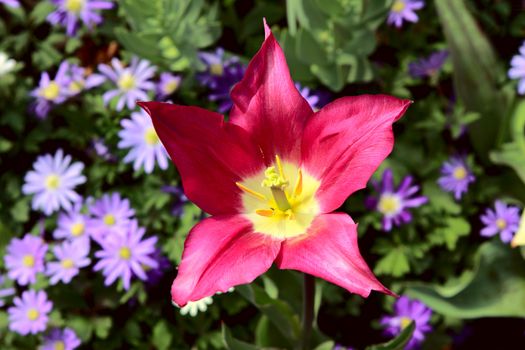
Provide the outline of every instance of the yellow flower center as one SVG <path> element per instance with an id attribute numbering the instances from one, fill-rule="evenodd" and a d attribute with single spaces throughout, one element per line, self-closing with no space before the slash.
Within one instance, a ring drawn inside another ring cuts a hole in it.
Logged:
<path id="1" fill-rule="evenodd" d="M 120 258 L 124 260 L 129 260 L 131 256 L 131 250 L 127 247 L 122 247 L 121 249 L 120 247 L 119 254 Z"/>
<path id="2" fill-rule="evenodd" d="M 39 317 L 40 313 L 34 308 L 32 308 L 28 310 L 26 315 L 29 320 L 32 321 L 36 320 Z"/>
<path id="3" fill-rule="evenodd" d="M 405 1 L 403 0 L 396 0 L 392 6 L 391 10 L 394 12 L 399 13 L 403 11 L 406 7 Z"/>
<path id="4" fill-rule="evenodd" d="M 503 219 L 499 218 L 501 219 L 497 219 L 496 222 L 497 227 L 501 230 L 505 229 L 507 225 L 507 222 Z"/>
<path id="5" fill-rule="evenodd" d="M 81 81 L 72 81 L 69 85 L 69 91 L 73 93 L 79 93 L 82 89 L 84 87 L 84 83 Z"/>
<path id="6" fill-rule="evenodd" d="M 402 330 L 406 328 L 412 321 L 412 319 L 408 317 L 404 316 L 403 315 L 400 319 L 400 326 Z"/>
<path id="7" fill-rule="evenodd" d="M 115 219 L 114 215 L 110 214 L 106 214 L 103 218 L 103 222 L 108 226 L 112 226 L 116 223 L 116 219 Z"/>
<path id="8" fill-rule="evenodd" d="M 147 129 L 144 135 L 144 138 L 147 144 L 152 146 L 157 144 L 159 141 L 158 135 L 153 127 L 151 127 Z"/>
<path id="9" fill-rule="evenodd" d="M 30 268 L 34 267 L 35 263 L 35 259 L 33 255 L 28 254 L 23 257 L 22 262 L 23 266 L 26 267 Z"/>
<path id="10" fill-rule="evenodd" d="M 164 93 L 167 95 L 169 95 L 176 91 L 179 85 L 178 81 L 176 80 L 172 80 L 164 85 Z"/>
<path id="11" fill-rule="evenodd" d="M 66 269 L 70 269 L 70 268 L 74 267 L 74 263 L 72 259 L 66 258 L 67 259 L 63 259 L 61 262 L 62 267 Z"/>
<path id="12" fill-rule="evenodd" d="M 253 223 L 254 231 L 282 238 L 288 238 L 305 234 L 313 221 L 320 211 L 320 207 L 314 196 L 320 185 L 319 181 L 295 164 L 287 162 L 281 162 L 280 158 L 276 156 L 275 164 L 257 174 L 235 184 L 242 190 L 242 200 L 245 217 Z"/>
<path id="13" fill-rule="evenodd" d="M 75 14 L 79 14 L 82 10 L 84 6 L 85 0 L 66 0 L 65 3 L 65 7 L 67 11 Z"/>
<path id="14" fill-rule="evenodd" d="M 223 65 L 219 63 L 214 63 L 216 64 L 211 64 L 209 68 L 211 74 L 216 76 L 220 76 L 223 74 L 224 70 Z"/>
<path id="15" fill-rule="evenodd" d="M 386 193 L 382 195 L 381 196 L 377 207 L 380 212 L 385 215 L 392 215 L 396 214 L 400 211 L 401 207 L 401 202 L 399 196 L 393 194 Z"/>
<path id="16" fill-rule="evenodd" d="M 58 188 L 60 184 L 60 180 L 59 176 L 55 174 L 50 174 L 52 175 L 48 175 L 45 180 L 45 184 L 46 188 L 50 190 L 54 190 Z"/>
<path id="17" fill-rule="evenodd" d="M 118 86 L 121 90 L 125 91 L 129 91 L 135 87 L 136 83 L 135 79 L 133 75 L 127 72 L 124 72 L 118 81 Z"/>
<path id="18" fill-rule="evenodd" d="M 70 230 L 72 235 L 75 237 L 77 237 L 83 235 L 85 228 L 85 227 L 84 223 L 80 222 L 79 222 L 72 225 Z"/>
<path id="19" fill-rule="evenodd" d="M 65 350 L 65 345 L 63 341 L 56 341 L 54 344 L 54 345 L 53 349 L 56 350 Z"/>
<path id="20" fill-rule="evenodd" d="M 50 81 L 48 85 L 47 86 L 40 89 L 39 92 L 40 96 L 41 96 L 48 100 L 54 100 L 59 96 L 60 92 L 60 86 L 54 81 Z"/>
<path id="21" fill-rule="evenodd" d="M 453 172 L 453 177 L 457 180 L 462 180 L 466 178 L 467 176 L 467 171 L 464 166 L 459 166 L 455 168 Z"/>

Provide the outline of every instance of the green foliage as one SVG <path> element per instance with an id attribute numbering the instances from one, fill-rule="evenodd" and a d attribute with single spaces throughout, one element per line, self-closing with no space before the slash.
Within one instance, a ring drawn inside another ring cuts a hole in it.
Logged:
<path id="1" fill-rule="evenodd" d="M 414 331 L 416 326 L 413 320 L 409 325 L 405 327 L 401 333 L 398 336 L 386 343 L 370 346 L 365 349 L 369 350 L 400 350 L 405 349 L 405 347 L 412 337 Z"/>

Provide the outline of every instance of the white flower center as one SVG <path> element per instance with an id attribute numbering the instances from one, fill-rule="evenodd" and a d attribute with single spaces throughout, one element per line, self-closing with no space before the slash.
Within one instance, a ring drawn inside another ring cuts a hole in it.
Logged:
<path id="1" fill-rule="evenodd" d="M 385 215 L 394 215 L 398 213 L 401 209 L 401 200 L 399 196 L 395 194 L 389 193 L 385 193 L 381 195 L 377 208 L 380 212 Z"/>

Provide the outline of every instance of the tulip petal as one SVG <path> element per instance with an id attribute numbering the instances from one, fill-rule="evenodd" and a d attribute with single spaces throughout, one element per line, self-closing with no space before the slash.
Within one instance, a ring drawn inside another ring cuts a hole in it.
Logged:
<path id="1" fill-rule="evenodd" d="M 284 160 L 299 162 L 300 158 L 301 136 L 306 122 L 313 112 L 310 106 L 298 91 L 291 78 L 283 51 L 265 22 L 265 34 L 266 38 L 260 49 L 249 64 L 244 77 L 231 91 L 231 97 L 234 105 L 230 114 L 231 122 L 244 128 L 249 132 L 264 154 L 268 166 L 272 162 L 277 154 Z"/>
<path id="2" fill-rule="evenodd" d="M 392 124 L 402 116 L 411 102 L 386 95 L 363 95 L 359 96 L 340 98 L 326 106 L 312 117 L 305 128 L 302 147 L 303 166 L 315 177 L 320 180 L 321 184 L 316 196 L 320 203 L 322 212 L 327 213 L 336 210 L 354 192 L 365 187 L 367 182 L 383 160 L 387 157 L 393 148 L 394 140 L 392 128 Z"/>
<path id="3" fill-rule="evenodd" d="M 257 277 L 269 269 L 278 254 L 282 240 L 258 233 L 254 233 L 250 221 L 239 215 L 209 217 L 195 226 L 190 232 L 185 244 L 181 263 L 179 267 L 178 274 L 172 286 L 172 299 L 177 305 L 182 307 L 189 301 L 195 301 L 214 294 L 219 291 L 224 292 L 233 286 L 252 282 Z"/>
<path id="4" fill-rule="evenodd" d="M 207 213 L 214 215 L 233 214 L 238 213 L 242 206 L 242 202 L 239 189 L 234 183 L 260 170 L 264 165 L 260 152 L 250 139 L 248 134 L 240 127 L 224 121 L 222 115 L 199 108 L 158 102 L 138 102 L 152 118 L 155 130 L 181 175 L 184 191 L 188 198 Z"/>
<path id="5" fill-rule="evenodd" d="M 280 269 L 293 269 L 319 277 L 344 288 L 351 292 L 366 297 L 370 294 L 371 290 L 379 291 L 391 295 L 395 295 L 382 285 L 373 274 L 360 254 L 357 242 L 357 226 L 347 214 L 339 213 L 321 215 L 315 219 L 307 233 L 301 236 L 284 241 L 279 255 L 275 261 Z"/>

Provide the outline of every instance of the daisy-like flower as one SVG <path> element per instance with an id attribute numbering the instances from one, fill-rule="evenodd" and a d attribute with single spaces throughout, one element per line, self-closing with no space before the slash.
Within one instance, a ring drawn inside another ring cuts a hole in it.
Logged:
<path id="1" fill-rule="evenodd" d="M 96 25 L 102 23 L 103 18 L 100 14 L 100 10 L 107 10 L 112 8 L 114 4 L 110 1 L 106 0 L 50 0 L 56 6 L 56 10 L 49 14 L 47 18 L 48 22 L 54 25 L 58 24 L 66 28 L 67 35 L 74 36 L 78 28 L 78 20 L 82 21 L 90 30 Z"/>
<path id="2" fill-rule="evenodd" d="M 19 0 L 0 0 L 0 3 L 2 3 L 6 5 L 7 6 L 11 7 L 16 8 L 20 7 L 20 3 Z"/>
<path id="3" fill-rule="evenodd" d="M 462 195 L 467 192 L 469 184 L 475 181 L 475 178 L 471 171 L 467 165 L 464 157 L 458 156 L 452 156 L 449 160 L 444 163 L 441 168 L 441 176 L 438 180 L 439 186 L 445 191 L 454 193 L 455 200 L 461 199 Z"/>
<path id="4" fill-rule="evenodd" d="M 499 233 L 501 241 L 505 243 L 510 243 L 519 227 L 520 219 L 520 209 L 517 207 L 508 205 L 498 199 L 495 203 L 495 211 L 488 207 L 485 213 L 481 216 L 481 220 L 485 226 L 480 233 L 482 236 L 489 237 L 493 236 Z"/>
<path id="5" fill-rule="evenodd" d="M 8 308 L 9 320 L 9 329 L 12 331 L 22 335 L 32 334 L 36 334 L 45 330 L 48 322 L 48 315 L 52 308 L 52 302 L 47 299 L 47 294 L 43 291 L 38 291 L 30 290 L 24 292 L 21 297 L 15 297 L 13 302 L 15 306 Z"/>
<path id="6" fill-rule="evenodd" d="M 86 182 L 86 177 L 81 174 L 84 166 L 81 162 L 72 162 L 72 158 L 68 155 L 64 156 L 63 152 L 60 148 L 54 155 L 48 154 L 43 156 L 39 156 L 33 166 L 33 170 L 28 172 L 25 177 L 25 183 L 22 188 L 22 192 L 27 195 L 34 195 L 32 201 L 32 208 L 35 210 L 40 210 L 49 215 L 61 208 L 67 210 L 71 210 L 74 203 L 82 198 L 73 190 L 77 186 Z"/>
<path id="7" fill-rule="evenodd" d="M 123 67 L 121 62 L 116 58 L 112 58 L 111 65 L 101 64 L 98 67 L 99 71 L 114 84 L 116 88 L 106 92 L 103 96 L 104 103 L 107 105 L 112 99 L 117 98 L 116 110 L 121 111 L 125 105 L 131 110 L 135 108 L 137 100 L 148 100 L 147 92 L 155 89 L 155 84 L 150 80 L 155 73 L 156 67 L 152 66 L 147 60 L 141 60 L 137 57 L 133 57 L 128 67 Z"/>
<path id="8" fill-rule="evenodd" d="M 50 284 L 54 285 L 60 281 L 67 284 L 72 280 L 72 278 L 78 274 L 80 269 L 89 265 L 91 260 L 88 257 L 90 245 L 84 240 L 76 240 L 72 242 L 65 241 L 60 245 L 55 246 L 53 251 L 57 260 L 47 263 L 46 273 L 50 278 Z"/>
<path id="9" fill-rule="evenodd" d="M 81 342 L 79 338 L 75 332 L 70 328 L 64 328 L 63 330 L 56 328 L 49 332 L 44 338 L 44 343 L 37 349 L 42 350 L 73 350 L 80 346 Z"/>
<path id="10" fill-rule="evenodd" d="M 224 49 L 218 47 L 215 52 L 200 52 L 199 57 L 206 66 L 206 72 L 201 73 L 197 76 L 199 80 L 202 84 L 207 86 L 211 84 L 216 77 L 221 77 L 224 73 L 224 67 L 238 60 L 235 56 L 226 60 Z"/>
<path id="11" fill-rule="evenodd" d="M 519 80 L 517 88 L 519 94 L 524 96 L 525 92 L 525 41 L 519 49 L 519 54 L 515 55 L 512 59 L 510 63 L 511 67 L 508 72 L 509 78 Z"/>
<path id="12" fill-rule="evenodd" d="M 40 237 L 33 236 L 29 234 L 26 234 L 23 239 L 13 238 L 7 247 L 7 252 L 4 258 L 5 265 L 8 270 L 8 277 L 13 280 L 15 280 L 20 285 L 26 285 L 35 282 L 37 273 L 44 271 L 44 258 L 47 250 L 47 246 Z"/>
<path id="13" fill-rule="evenodd" d="M 388 24 L 393 25 L 400 29 L 404 21 L 416 23 L 419 19 L 415 11 L 423 8 L 425 4 L 423 0 L 395 0 L 391 8 L 387 21 Z"/>
<path id="14" fill-rule="evenodd" d="M 108 286 L 115 282 L 117 278 L 121 279 L 125 290 L 129 289 L 132 275 L 142 280 L 147 280 L 147 276 L 144 269 L 154 269 L 158 267 L 158 263 L 151 256 L 155 251 L 155 245 L 157 241 L 157 237 L 150 237 L 143 240 L 145 229 L 138 226 L 137 220 L 133 220 L 129 225 L 127 231 L 123 234 L 113 235 L 100 242 L 103 249 L 94 253 L 99 260 L 94 267 L 94 271 L 101 271 L 105 278 L 105 285 Z"/>
<path id="15" fill-rule="evenodd" d="M 319 110 L 319 106 L 318 105 L 320 101 L 320 100 L 319 96 L 314 93 L 307 86 L 303 87 L 298 83 L 296 81 L 295 85 L 299 92 L 302 96 L 308 103 L 313 110 L 315 111 Z"/>
<path id="16" fill-rule="evenodd" d="M 194 317 L 200 312 L 204 312 L 209 308 L 207 307 L 213 303 L 213 301 L 212 297 L 205 297 L 205 298 L 192 302 L 188 302 L 185 306 L 180 309 L 180 314 L 184 316 L 189 314 L 190 316 Z"/>
<path id="17" fill-rule="evenodd" d="M 6 278 L 2 275 L 0 275 L 0 307 L 2 307 L 5 305 L 4 298 L 11 296 L 15 294 L 15 289 L 11 287 L 4 287 L 5 281 L 6 283 Z"/>
<path id="18" fill-rule="evenodd" d="M 72 209 L 66 212 L 60 213 L 57 222 L 57 227 L 52 236 L 56 239 L 77 240 L 87 240 L 86 244 L 89 244 L 89 231 L 88 229 L 89 219 L 88 215 L 82 213 L 82 209 L 83 205 L 82 201 L 77 201 L 74 205 Z"/>
<path id="19" fill-rule="evenodd" d="M 433 53 L 429 56 L 410 63 L 408 67 L 410 75 L 414 78 L 418 78 L 429 77 L 435 75 L 441 68 L 445 62 L 448 57 L 448 52 L 444 50 L 442 51 L 438 51 Z"/>
<path id="20" fill-rule="evenodd" d="M 0 51 L 0 77 L 1 77 L 13 71 L 16 65 L 16 61 L 13 59 L 9 58 L 6 53 Z"/>
<path id="21" fill-rule="evenodd" d="M 367 206 L 380 212 L 383 216 L 382 226 L 384 231 L 390 231 L 394 225 L 399 226 L 403 224 L 408 223 L 412 220 L 412 215 L 408 209 L 418 207 L 428 202 L 428 199 L 423 196 L 414 196 L 419 190 L 419 186 L 412 184 L 413 180 L 412 176 L 406 176 L 401 182 L 398 188 L 394 188 L 393 175 L 391 169 L 386 169 L 383 174 L 381 184 L 373 181 L 373 185 L 378 193 L 378 197 L 371 197 L 367 198 Z"/>
<path id="22" fill-rule="evenodd" d="M 89 222 L 91 237 L 95 239 L 98 243 L 108 235 L 123 234 L 127 231 L 133 216 L 135 215 L 135 211 L 131 208 L 129 200 L 121 197 L 119 193 L 104 194 L 103 196 L 89 207 L 90 212 L 93 217 Z"/>
<path id="23" fill-rule="evenodd" d="M 72 64 L 69 68 L 69 76 L 70 76 L 68 88 L 68 92 L 71 97 L 78 94 L 84 90 L 93 88 L 102 84 L 107 80 L 104 76 L 97 74 L 87 74 L 87 70 L 85 68 Z"/>
<path id="24" fill-rule="evenodd" d="M 163 170 L 167 169 L 168 165 L 168 155 L 157 134 L 154 128 L 150 117 L 143 110 L 131 113 L 131 119 L 123 119 L 121 122 L 122 130 L 118 133 L 120 140 L 117 146 L 122 149 L 131 148 L 124 160 L 125 163 L 133 163 L 133 167 L 135 171 L 142 167 L 146 173 L 151 173 L 156 164 Z"/>
<path id="25" fill-rule="evenodd" d="M 432 310 L 424 305 L 423 303 L 417 300 L 412 300 L 405 296 L 403 296 L 398 299 L 394 305 L 394 316 L 384 316 L 380 322 L 385 328 L 385 334 L 389 336 L 396 336 L 413 321 L 415 322 L 415 329 L 411 339 L 405 348 L 408 350 L 416 348 L 422 343 L 425 338 L 425 334 L 431 331 L 430 320 L 432 314 Z"/>
<path id="26" fill-rule="evenodd" d="M 64 61 L 60 65 L 54 79 L 51 79 L 47 72 L 43 72 L 40 79 L 39 86 L 30 93 L 36 100 L 34 103 L 33 107 L 36 114 L 39 118 L 45 118 L 53 106 L 63 103 L 69 96 L 68 88 L 70 83 L 69 70 L 69 64 Z"/>
<path id="27" fill-rule="evenodd" d="M 158 98 L 163 99 L 167 98 L 175 92 L 179 88 L 181 80 L 180 76 L 165 72 L 160 75 L 160 80 L 157 86 L 157 94 Z"/>

